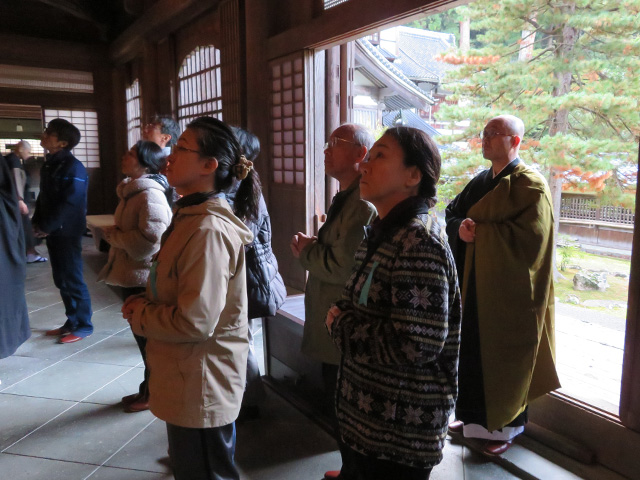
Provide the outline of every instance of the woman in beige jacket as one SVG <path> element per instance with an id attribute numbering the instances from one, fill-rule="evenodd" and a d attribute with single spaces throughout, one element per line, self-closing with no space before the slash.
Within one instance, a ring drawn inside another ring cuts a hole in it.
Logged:
<path id="1" fill-rule="evenodd" d="M 235 448 L 235 421 L 239 412 L 244 389 L 248 350 L 247 311 L 244 246 L 252 241 L 252 233 L 233 213 L 224 197 L 234 178 L 242 179 L 248 191 L 254 191 L 251 164 L 241 155 L 237 140 L 227 124 L 213 118 L 203 117 L 190 123 L 170 155 L 167 175 L 170 183 L 183 197 L 177 202 L 172 223 L 163 239 L 161 248 L 154 261 L 145 296 L 130 297 L 123 307 L 123 316 L 129 321 L 134 332 L 147 338 L 147 352 L 150 369 L 150 410 L 166 423 L 172 464 L 176 480 L 202 478 L 239 479 L 233 460 Z M 237 197 L 235 201 L 258 205 L 255 195 Z"/>
<path id="2" fill-rule="evenodd" d="M 144 291 L 150 271 L 152 256 L 159 250 L 161 236 L 170 224 L 172 213 L 168 200 L 171 196 L 172 192 L 165 177 L 159 173 L 165 162 L 165 156 L 161 148 L 152 141 L 140 141 L 123 155 L 121 163 L 122 173 L 127 177 L 117 186 L 117 194 L 120 200 L 114 215 L 115 226 L 104 230 L 105 239 L 110 245 L 108 261 L 98 276 L 98 280 L 117 287 L 122 287 L 123 299 Z M 147 366 L 145 352 L 146 338 L 134 334 L 145 366 L 144 377 L 138 392 L 123 397 L 122 402 L 126 411 L 131 412 L 148 410 L 148 385 L 149 371 Z"/>

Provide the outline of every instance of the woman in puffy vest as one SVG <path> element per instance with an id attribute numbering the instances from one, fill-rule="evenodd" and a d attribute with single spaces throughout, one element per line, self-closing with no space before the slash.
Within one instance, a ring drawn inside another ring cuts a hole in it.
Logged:
<path id="1" fill-rule="evenodd" d="M 254 320 L 265 317 L 274 316 L 278 308 L 283 304 L 286 297 L 286 289 L 282 278 L 278 272 L 278 263 L 271 247 L 271 224 L 265 201 L 262 194 L 260 182 L 256 170 L 252 169 L 249 173 L 254 178 L 251 191 L 236 181 L 227 198 L 235 213 L 253 233 L 254 241 L 245 247 L 248 303 L 249 335 L 250 348 L 247 365 L 247 382 L 239 420 L 253 419 L 259 417 L 259 405 L 265 397 L 265 393 L 254 348 L 253 336 L 257 327 Z M 232 127 L 243 153 L 247 160 L 254 163 L 260 152 L 260 142 L 255 135 L 241 128 Z M 235 199 L 244 199 L 245 208 L 240 208 Z"/>

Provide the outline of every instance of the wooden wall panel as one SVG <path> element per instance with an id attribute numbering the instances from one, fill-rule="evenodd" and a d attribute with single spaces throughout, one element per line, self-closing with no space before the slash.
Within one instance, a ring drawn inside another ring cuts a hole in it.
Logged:
<path id="1" fill-rule="evenodd" d="M 269 65 L 270 104 L 268 149 L 262 148 L 269 158 L 270 174 L 262 181 L 269 184 L 270 194 L 269 206 L 273 229 L 272 246 L 278 260 L 281 274 L 287 285 L 300 290 L 304 289 L 306 276 L 297 259 L 292 256 L 289 246 L 291 237 L 299 231 L 312 234 L 314 213 L 314 194 L 311 188 L 307 188 L 315 170 L 312 161 L 311 140 L 314 136 L 308 117 L 313 114 L 313 92 L 312 88 L 313 68 L 312 58 L 301 51 L 293 55 L 273 61 Z"/>
<path id="2" fill-rule="evenodd" d="M 239 126 L 246 125 L 246 118 L 244 104 L 244 99 L 246 95 L 246 74 L 243 61 L 244 53 L 243 42 L 241 36 L 239 0 L 229 0 L 220 5 L 221 40 L 220 44 L 221 56 L 221 75 L 223 110 L 223 120 L 229 124 Z"/>
<path id="3" fill-rule="evenodd" d="M 175 32 L 175 46 L 176 70 L 178 70 L 186 56 L 199 46 L 213 45 L 219 49 L 222 42 L 220 22 L 220 13 L 217 11 L 211 11 L 184 27 Z"/>

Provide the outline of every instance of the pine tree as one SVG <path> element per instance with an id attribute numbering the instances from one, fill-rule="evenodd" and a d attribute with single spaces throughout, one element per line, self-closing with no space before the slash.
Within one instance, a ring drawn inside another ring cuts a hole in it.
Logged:
<path id="1" fill-rule="evenodd" d="M 444 155 L 445 166 L 440 196 L 452 198 L 480 168 L 487 168 L 488 162 L 482 158 L 478 134 L 490 118 L 502 113 L 511 113 L 523 119 L 527 130 L 520 155 L 526 163 L 538 165 L 548 178 L 555 193 L 556 221 L 559 217 L 559 187 L 573 184 L 575 188 L 598 192 L 605 203 L 632 208 L 637 179 L 638 137 L 640 133 L 640 0 L 479 0 L 466 7 L 471 20 L 472 35 L 476 34 L 476 47 L 465 56 L 458 52 L 450 52 L 441 59 L 461 66 L 447 78 L 445 87 L 453 92 L 452 100 L 458 100 L 458 105 L 443 106 L 439 112 L 439 120 L 462 122 L 469 119 L 470 124 L 463 134 L 444 140 L 453 141 L 468 140 L 472 151 L 447 150 Z"/>

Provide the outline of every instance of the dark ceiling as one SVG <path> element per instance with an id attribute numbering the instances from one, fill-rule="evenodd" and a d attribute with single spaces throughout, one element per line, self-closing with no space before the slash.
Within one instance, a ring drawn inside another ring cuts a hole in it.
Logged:
<path id="1" fill-rule="evenodd" d="M 2 19 L 2 32 L 24 35 L 33 37 L 89 43 L 108 43 L 113 40 L 132 23 L 143 10 L 146 4 L 153 3 L 148 0 L 0 0 L 0 19 Z"/>

